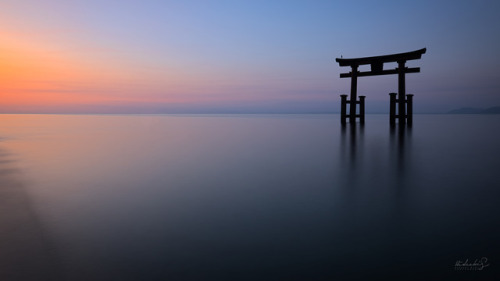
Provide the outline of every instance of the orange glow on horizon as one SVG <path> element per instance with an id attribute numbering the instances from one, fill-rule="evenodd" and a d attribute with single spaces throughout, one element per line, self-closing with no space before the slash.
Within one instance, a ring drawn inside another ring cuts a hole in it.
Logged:
<path id="1" fill-rule="evenodd" d="M 101 53 L 92 51 L 93 46 L 56 45 L 29 39 L 24 36 L 0 32 L 0 112 L 71 112 L 75 109 L 80 112 L 90 111 L 99 107 L 112 107 L 118 110 L 122 108 L 155 106 L 200 105 L 221 104 L 234 102 L 245 103 L 266 100 L 274 100 L 285 99 L 299 100 L 303 97 L 290 94 L 284 96 L 276 95 L 272 98 L 274 92 L 285 91 L 291 87 L 286 81 L 270 80 L 263 74 L 247 75 L 244 69 L 233 69 L 229 75 L 216 68 L 198 67 L 192 64 L 184 65 L 178 62 L 151 58 L 146 54 L 139 54 L 123 52 Z"/>
<path id="2" fill-rule="evenodd" d="M 25 108 L 32 110 L 45 108 L 102 105 L 116 104 L 159 103 L 173 104 L 219 100 L 223 97 L 204 95 L 196 92 L 201 86 L 196 83 L 196 77 L 178 71 L 158 70 L 150 68 L 146 65 L 138 69 L 136 64 L 125 61 L 101 61 L 94 57 L 85 58 L 79 57 L 59 48 L 38 42 L 33 42 L 24 38 L 10 34 L 1 33 L 0 50 L 0 94 L 1 98 L 0 108 L 15 110 Z"/>

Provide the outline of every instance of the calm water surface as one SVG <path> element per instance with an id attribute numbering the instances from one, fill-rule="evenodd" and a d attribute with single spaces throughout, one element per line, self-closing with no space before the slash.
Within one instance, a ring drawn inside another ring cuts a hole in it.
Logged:
<path id="1" fill-rule="evenodd" d="M 413 128 L 390 128 L 387 115 L 369 115 L 365 125 L 341 127 L 338 115 L 138 115 L 0 115 L 0 280 L 357 280 L 397 278 L 401 280 L 485 280 L 500 273 L 500 175 L 500 116 L 460 115 L 416 115 Z M 484 257 L 489 265 L 482 270 L 456 270 L 457 261 L 472 263 Z"/>

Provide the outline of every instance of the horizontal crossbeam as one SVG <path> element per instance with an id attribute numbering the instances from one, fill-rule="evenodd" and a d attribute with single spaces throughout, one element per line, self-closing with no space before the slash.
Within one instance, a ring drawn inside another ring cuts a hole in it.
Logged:
<path id="1" fill-rule="evenodd" d="M 353 103 L 360 104 L 363 102 L 360 100 L 356 101 Z M 351 101 L 350 100 L 346 100 L 346 104 L 351 104 Z"/>
<path id="2" fill-rule="evenodd" d="M 375 71 L 357 72 L 358 77 L 368 76 L 385 75 L 396 74 L 400 73 L 398 68 L 395 69 L 387 70 Z M 406 67 L 404 73 L 416 73 L 420 72 L 420 68 L 418 67 L 410 68 Z M 340 78 L 345 78 L 352 77 L 352 72 L 348 72 L 350 73 L 342 73 L 340 74 Z"/>

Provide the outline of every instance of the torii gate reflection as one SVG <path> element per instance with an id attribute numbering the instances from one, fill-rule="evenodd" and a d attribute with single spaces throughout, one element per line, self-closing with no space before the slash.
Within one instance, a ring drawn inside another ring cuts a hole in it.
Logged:
<path id="1" fill-rule="evenodd" d="M 413 95 L 406 94 L 405 85 L 405 73 L 416 73 L 420 72 L 420 67 L 409 68 L 405 66 L 406 61 L 420 59 L 422 55 L 426 52 L 426 48 L 414 51 L 403 53 L 380 56 L 344 59 L 345 58 L 336 58 L 336 62 L 338 62 L 340 67 L 350 66 L 352 71 L 348 73 L 341 73 L 340 78 L 351 77 L 351 83 L 350 100 L 347 100 L 347 95 L 341 95 L 341 123 L 346 124 L 347 117 L 349 117 L 349 123 L 356 123 L 356 117 L 360 117 L 360 123 L 364 123 L 365 118 L 364 107 L 365 96 L 360 96 L 359 102 L 357 99 L 357 78 L 364 76 L 386 75 L 391 74 L 398 74 L 398 94 L 394 93 L 390 93 L 390 124 L 393 125 L 396 123 L 396 118 L 398 118 L 400 124 L 412 124 L 412 99 Z M 398 62 L 398 68 L 384 70 L 383 63 Z M 371 71 L 358 72 L 358 66 L 371 64 Z M 359 104 L 359 114 L 356 114 L 356 104 Z M 347 113 L 347 104 L 350 104 L 348 115 Z M 396 114 L 396 102 L 399 106 Z"/>

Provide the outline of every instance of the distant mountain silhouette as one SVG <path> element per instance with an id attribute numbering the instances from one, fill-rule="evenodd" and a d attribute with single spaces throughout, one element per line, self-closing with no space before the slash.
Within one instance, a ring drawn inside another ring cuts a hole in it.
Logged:
<path id="1" fill-rule="evenodd" d="M 476 108 L 466 107 L 449 111 L 447 114 L 500 114 L 500 106 L 494 106 L 496 107 L 485 108 L 487 109 L 481 108 Z"/>
<path id="2" fill-rule="evenodd" d="M 496 107 L 491 107 L 484 110 L 483 110 L 482 114 L 500 114 L 500 106 L 494 106 Z"/>

